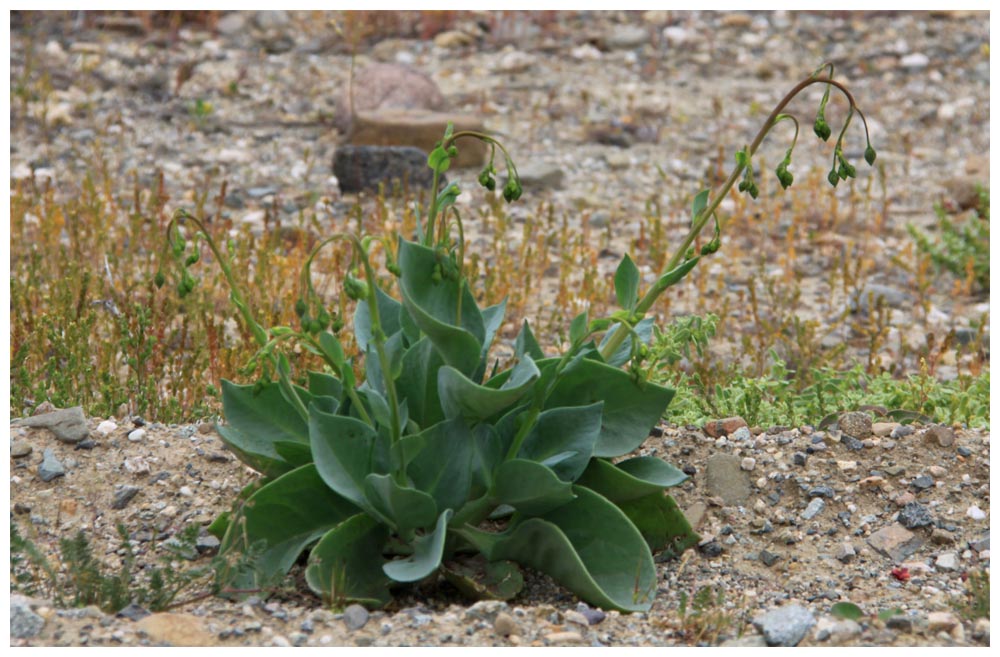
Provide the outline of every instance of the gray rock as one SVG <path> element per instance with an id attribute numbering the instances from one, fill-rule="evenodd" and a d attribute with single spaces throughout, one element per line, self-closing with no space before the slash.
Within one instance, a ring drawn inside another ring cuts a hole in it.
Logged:
<path id="1" fill-rule="evenodd" d="M 558 165 L 531 160 L 517 167 L 518 175 L 524 189 L 557 189 L 561 187 L 564 176 L 564 170 Z M 506 174 L 498 180 L 498 188 L 506 182 Z"/>
<path id="2" fill-rule="evenodd" d="M 811 489 L 808 494 L 810 498 L 816 498 L 820 497 L 831 498 L 833 497 L 835 493 L 832 487 L 828 486 L 818 486 Z"/>
<path id="3" fill-rule="evenodd" d="M 37 636 L 44 626 L 45 620 L 31 609 L 28 599 L 21 595 L 13 594 L 10 598 L 10 630 L 11 638 L 25 639 Z"/>
<path id="4" fill-rule="evenodd" d="M 506 602 L 498 600 L 480 600 L 465 610 L 464 617 L 465 620 L 481 620 L 491 623 L 495 621 L 498 613 L 508 611 L 508 606 Z"/>
<path id="5" fill-rule="evenodd" d="M 913 426 L 909 425 L 901 425 L 894 428 L 889 436 L 894 439 L 898 439 L 913 434 L 915 430 Z"/>
<path id="6" fill-rule="evenodd" d="M 207 532 L 200 535 L 197 540 L 195 546 L 199 554 L 215 553 L 220 547 L 220 540 L 215 536 Z"/>
<path id="7" fill-rule="evenodd" d="M 838 420 L 838 428 L 844 433 L 858 439 L 863 439 L 869 437 L 872 432 L 872 419 L 866 412 L 849 412 L 841 415 Z"/>
<path id="8" fill-rule="evenodd" d="M 899 512 L 897 520 L 901 524 L 908 529 L 927 526 L 933 524 L 933 518 L 929 512 L 924 506 L 917 502 L 910 502 Z"/>
<path id="9" fill-rule="evenodd" d="M 116 616 L 120 618 L 125 618 L 132 621 L 138 621 L 147 616 L 151 615 L 151 612 L 133 602 L 128 605 L 117 612 Z"/>
<path id="10" fill-rule="evenodd" d="M 762 634 L 768 646 L 794 647 L 803 639 L 811 628 L 815 625 L 816 621 L 811 611 L 801 606 L 793 604 L 774 609 L 761 616 L 754 619 L 753 624 Z"/>
<path id="11" fill-rule="evenodd" d="M 42 480 L 47 482 L 61 476 L 65 476 L 65 468 L 61 462 L 57 459 L 52 449 L 46 449 L 43 453 L 43 461 L 38 467 L 38 474 Z"/>
<path id="12" fill-rule="evenodd" d="M 348 629 L 354 631 L 361 629 L 368 622 L 369 616 L 369 612 L 362 606 L 358 604 L 351 604 L 343 611 L 343 620 Z"/>
<path id="13" fill-rule="evenodd" d="M 911 482 L 911 486 L 917 489 L 922 490 L 928 489 L 934 486 L 934 482 L 933 478 L 928 475 L 919 475 Z"/>
<path id="14" fill-rule="evenodd" d="M 810 520 L 820 513 L 825 506 L 825 502 L 821 497 L 813 498 L 801 515 L 803 519 Z"/>
<path id="15" fill-rule="evenodd" d="M 16 440 L 12 442 L 10 452 L 11 458 L 22 458 L 31 454 L 33 450 L 31 444 L 26 441 L 20 440 Z"/>
<path id="16" fill-rule="evenodd" d="M 606 617 L 606 613 L 602 610 L 592 608 L 582 602 L 577 605 L 577 611 L 581 613 L 586 618 L 589 625 L 595 625 L 601 623 Z"/>
<path id="17" fill-rule="evenodd" d="M 843 543 L 838 549 L 836 556 L 837 560 L 843 563 L 850 563 L 856 558 L 857 554 L 853 546 L 849 543 Z"/>
<path id="18" fill-rule="evenodd" d="M 924 543 L 921 538 L 908 530 L 898 523 L 894 523 L 879 530 L 868 537 L 867 541 L 876 551 L 898 563 L 903 561 L 914 553 Z"/>
<path id="19" fill-rule="evenodd" d="M 344 134 L 350 130 L 354 115 L 360 112 L 389 109 L 424 110 L 445 110 L 445 100 L 437 84 L 427 75 L 408 66 L 391 63 L 374 63 L 355 71 L 353 82 L 353 101 L 351 97 L 351 85 L 345 85 L 343 96 L 335 101 L 336 111 L 334 121 L 337 128 Z"/>
<path id="20" fill-rule="evenodd" d="M 89 430 L 82 407 L 77 406 L 25 418 L 20 418 L 12 422 L 11 426 L 22 426 L 47 429 L 53 433 L 59 441 L 70 443 L 77 443 L 89 436 Z"/>
<path id="21" fill-rule="evenodd" d="M 780 555 L 776 554 L 765 549 L 760 551 L 759 557 L 761 562 L 767 567 L 771 567 L 780 559 Z"/>
<path id="22" fill-rule="evenodd" d="M 242 32 L 246 29 L 246 25 L 247 13 L 242 11 L 231 11 L 222 16 L 217 22 L 216 27 L 219 33 L 225 36 L 235 36 Z"/>
<path id="23" fill-rule="evenodd" d="M 746 472 L 741 469 L 741 460 L 738 456 L 727 454 L 714 454 L 707 460 L 705 477 L 707 493 L 712 496 L 721 498 L 726 505 L 740 505 L 746 502 L 750 495 L 751 491 L 749 478 Z"/>
<path id="24" fill-rule="evenodd" d="M 124 509 L 133 498 L 137 495 L 140 490 L 139 487 L 127 485 L 116 485 L 111 506 L 111 508 L 117 510 Z"/>
<path id="25" fill-rule="evenodd" d="M 609 49 L 631 49 L 640 47 L 649 41 L 650 37 L 648 29 L 637 25 L 621 25 L 614 28 L 610 35 L 604 40 Z"/>
<path id="26" fill-rule="evenodd" d="M 923 438 L 925 442 L 943 447 L 950 447 L 955 441 L 955 433 L 951 428 L 946 426 L 936 425 L 928 428 L 923 434 Z"/>
<path id="27" fill-rule="evenodd" d="M 913 297 L 906 292 L 889 286 L 873 283 L 869 283 L 859 292 L 852 293 L 849 302 L 850 312 L 857 314 L 868 315 L 872 307 L 876 307 L 881 303 L 896 308 L 902 308 L 913 302 Z"/>
<path id="28" fill-rule="evenodd" d="M 385 184 L 388 190 L 395 181 L 415 187 L 429 188 L 433 181 L 432 171 L 427 165 L 427 155 L 418 148 L 406 146 L 353 146 L 347 145 L 338 147 L 334 156 L 333 169 L 343 193 L 377 190 L 380 184 Z"/>
<path id="29" fill-rule="evenodd" d="M 959 570 L 960 566 L 959 558 L 957 552 L 949 552 L 939 554 L 935 562 L 936 568 L 947 571 Z"/>
<path id="30" fill-rule="evenodd" d="M 836 642 L 843 642 L 858 636 L 862 631 L 860 624 L 853 620 L 849 619 L 844 619 L 839 621 L 829 630 L 830 634 L 830 639 Z"/>
<path id="31" fill-rule="evenodd" d="M 290 22 L 290 18 L 286 10 L 269 10 L 265 11 L 257 11 L 254 17 L 254 22 L 257 27 L 263 30 L 275 29 L 287 26 Z"/>
<path id="32" fill-rule="evenodd" d="M 990 537 L 988 533 L 969 542 L 969 547 L 978 552 L 986 551 L 990 550 Z"/>

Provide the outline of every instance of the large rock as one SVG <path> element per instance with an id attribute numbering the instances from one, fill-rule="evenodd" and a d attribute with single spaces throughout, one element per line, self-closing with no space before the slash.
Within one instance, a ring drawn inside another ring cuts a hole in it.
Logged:
<path id="1" fill-rule="evenodd" d="M 919 536 L 908 530 L 902 525 L 898 523 L 894 523 L 875 532 L 868 538 L 868 542 L 876 551 L 898 563 L 909 557 L 924 543 Z"/>
<path id="2" fill-rule="evenodd" d="M 78 406 L 14 420 L 10 425 L 49 429 L 58 440 L 67 443 L 77 443 L 88 437 L 89 429 L 82 407 Z"/>
<path id="3" fill-rule="evenodd" d="M 738 456 L 727 454 L 715 454 L 708 458 L 706 466 L 706 487 L 708 495 L 721 498 L 725 505 L 741 505 L 745 503 L 751 494 L 750 482 L 747 473 L 741 469 L 741 460 Z"/>
<path id="4" fill-rule="evenodd" d="M 336 100 L 335 126 L 343 133 L 349 132 L 354 117 L 360 113 L 390 109 L 421 110 L 442 110 L 445 105 L 445 100 L 438 86 L 429 76 L 408 66 L 392 63 L 374 63 L 354 71 L 353 83 L 346 85 L 342 98 Z"/>
<path id="5" fill-rule="evenodd" d="M 815 618 L 810 610 L 798 605 L 787 605 L 771 610 L 766 614 L 753 620 L 753 624 L 763 635 L 768 645 L 773 646 L 794 647 L 803 639 L 816 622 Z"/>
<path id="6" fill-rule="evenodd" d="M 163 644 L 176 647 L 195 647 L 216 645 L 216 638 L 205 628 L 203 620 L 190 614 L 180 613 L 156 613 L 141 619 L 135 625 L 136 629 L 146 634 L 154 644 Z"/>
<path id="7" fill-rule="evenodd" d="M 13 594 L 10 598 L 10 630 L 11 638 L 23 639 L 37 636 L 44 627 L 45 620 L 31 609 L 30 601 L 22 595 Z"/>
<path id="8" fill-rule="evenodd" d="M 442 138 L 448 123 L 453 123 L 455 133 L 465 130 L 486 132 L 482 122 L 473 116 L 398 109 L 383 109 L 370 112 L 361 112 L 356 115 L 347 142 L 354 145 L 401 146 L 413 146 L 428 154 Z M 464 138 L 457 141 L 458 155 L 451 165 L 458 167 L 481 167 L 485 162 L 488 150 L 486 144 L 471 138 Z M 502 166 L 502 160 L 497 165 Z"/>
<path id="9" fill-rule="evenodd" d="M 417 188 L 430 188 L 433 180 L 432 171 L 427 164 L 427 155 L 418 148 L 397 146 L 341 146 L 336 150 L 333 163 L 333 171 L 338 180 L 341 191 L 347 193 L 377 190 L 380 184 L 385 184 L 388 192 L 395 182 Z"/>

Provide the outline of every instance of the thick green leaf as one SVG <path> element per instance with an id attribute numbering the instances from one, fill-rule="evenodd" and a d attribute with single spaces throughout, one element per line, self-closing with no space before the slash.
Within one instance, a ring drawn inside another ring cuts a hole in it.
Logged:
<path id="1" fill-rule="evenodd" d="M 423 337 L 406 351 L 402 360 L 402 370 L 397 381 L 397 393 L 400 399 L 406 401 L 410 417 L 421 427 L 427 427 L 437 423 L 444 419 L 438 392 L 438 371 L 443 364 L 442 358 L 428 338 Z"/>
<path id="2" fill-rule="evenodd" d="M 452 509 L 446 509 L 439 516 L 433 532 L 413 539 L 413 554 L 406 558 L 391 561 L 383 565 L 383 571 L 393 580 L 401 582 L 411 582 L 418 581 L 434 573 L 441 564 L 447 531 L 447 524 L 453 514 Z"/>
<path id="3" fill-rule="evenodd" d="M 658 491 L 647 496 L 617 503 L 619 507 L 640 532 L 653 552 L 663 552 L 665 556 L 677 557 L 685 550 L 696 545 L 701 539 L 691 528 L 686 518 L 672 497 Z"/>
<path id="4" fill-rule="evenodd" d="M 614 282 L 616 296 L 618 304 L 623 309 L 631 312 L 635 307 L 638 301 L 638 291 L 641 278 L 639 270 L 627 253 L 623 258 L 615 273 Z"/>
<path id="5" fill-rule="evenodd" d="M 436 503 L 438 509 L 460 509 L 468 499 L 472 476 L 472 460 L 475 447 L 471 431 L 461 419 L 457 418 L 436 424 L 413 438 L 421 440 L 422 448 L 408 463 L 406 471 L 417 489 L 430 495 Z"/>
<path id="6" fill-rule="evenodd" d="M 664 290 L 676 284 L 694 268 L 700 259 L 700 255 L 686 260 L 672 270 L 662 275 L 658 281 L 657 286 Z"/>
<path id="7" fill-rule="evenodd" d="M 341 495 L 366 510 L 370 507 L 363 494 L 365 478 L 370 472 L 376 437 L 375 431 L 368 425 L 354 418 L 324 413 L 313 404 L 310 409 L 309 429 L 312 452 L 318 472 L 328 486 Z"/>
<path id="8" fill-rule="evenodd" d="M 277 476 L 294 468 L 282 459 L 275 448 L 275 443 L 281 441 L 309 443 L 308 427 L 293 406 L 287 402 L 276 384 L 268 384 L 254 396 L 253 391 L 255 386 L 241 386 L 222 380 L 223 411 L 228 424 L 216 426 L 221 438 L 237 455 L 243 462 L 271 477 Z M 296 386 L 296 391 L 307 405 L 312 399 L 312 394 Z"/>
<path id="9" fill-rule="evenodd" d="M 489 351 L 496 334 L 502 323 L 505 315 L 506 307 L 506 297 L 500 303 L 486 308 L 482 310 L 482 317 L 484 324 L 484 334 L 483 345 L 481 353 L 480 364 L 472 378 L 475 382 L 481 382 L 484 377 L 487 365 L 489 355 Z"/>
<path id="10" fill-rule="evenodd" d="M 518 359 L 526 355 L 537 361 L 544 359 L 544 354 L 541 349 L 530 328 L 527 320 L 523 320 L 521 330 L 518 334 L 515 341 L 515 354 Z"/>
<path id="11" fill-rule="evenodd" d="M 340 343 L 334 335 L 328 331 L 322 331 L 319 335 L 318 342 L 323 353 L 330 362 L 337 367 L 338 371 L 342 369 L 346 363 L 346 357 L 343 349 Z"/>
<path id="12" fill-rule="evenodd" d="M 861 608 L 854 604 L 849 602 L 840 602 L 834 604 L 830 610 L 831 615 L 842 619 L 858 621 L 865 615 Z"/>
<path id="13" fill-rule="evenodd" d="M 648 382 L 639 384 L 625 371 L 591 359 L 583 359 L 577 365 L 575 370 L 563 376 L 558 382 L 546 402 L 546 408 L 604 402 L 602 423 L 600 435 L 595 446 L 593 456 L 604 457 L 620 456 L 634 450 L 647 438 L 652 427 L 656 425 L 674 395 L 674 390 Z M 540 362 L 539 367 L 544 370 Z"/>
<path id="14" fill-rule="evenodd" d="M 308 371 L 308 384 L 310 393 L 316 396 L 326 396 L 338 401 L 343 398 L 344 387 L 342 382 L 335 377 L 324 373 Z M 335 413 L 336 407 L 328 412 Z"/>
<path id="15" fill-rule="evenodd" d="M 400 331 L 401 325 L 400 315 L 402 307 L 399 302 L 384 292 L 381 288 L 376 288 L 376 297 L 382 331 L 385 336 L 390 337 Z M 357 302 L 354 318 L 355 340 L 361 353 L 365 353 L 372 341 L 373 335 L 372 319 L 367 300 Z"/>
<path id="16" fill-rule="evenodd" d="M 509 443 L 505 444 L 499 435 L 495 427 L 487 424 L 480 424 L 472 427 L 473 441 L 473 452 L 471 468 L 472 472 L 472 484 L 469 494 L 470 498 L 477 498 L 484 494 L 493 484 L 493 474 L 496 468 L 504 459 Z"/>
<path id="17" fill-rule="evenodd" d="M 469 556 L 465 556 L 443 563 L 441 570 L 447 580 L 453 585 L 467 598 L 478 600 L 510 600 L 522 590 L 524 583 L 523 577 L 517 564 L 510 561 L 488 562 L 480 553 Z"/>
<path id="18" fill-rule="evenodd" d="M 483 318 L 467 285 L 446 279 L 435 282 L 432 277 L 436 261 L 434 250 L 401 239 L 399 250 L 399 264 L 402 274 L 399 280 L 400 289 L 405 307 L 413 321 L 434 344 L 441 354 L 445 362 L 468 376 L 473 376 L 479 365 L 484 344 L 485 330 Z M 461 313 L 461 324 L 457 326 L 459 292 L 462 296 Z"/>
<path id="19" fill-rule="evenodd" d="M 275 443 L 275 449 L 284 461 L 296 468 L 312 462 L 313 460 L 310 445 L 301 443 L 285 441 L 279 441 Z"/>
<path id="20" fill-rule="evenodd" d="M 390 581 L 381 568 L 385 560 L 380 556 L 389 537 L 389 530 L 367 514 L 357 514 L 344 521 L 326 533 L 312 550 L 305 573 L 306 580 L 311 589 L 337 607 L 356 602 L 371 607 L 382 607 L 392 599 L 389 590 Z"/>
<path id="21" fill-rule="evenodd" d="M 428 527 L 433 524 L 437 515 L 437 506 L 433 498 L 427 493 L 397 484 L 390 475 L 369 474 L 364 481 L 364 493 L 369 507 L 374 509 L 392 524 L 400 534 L 406 535 L 412 533 L 415 529 Z"/>
<path id="22" fill-rule="evenodd" d="M 570 482 L 561 480 L 550 468 L 533 461 L 522 459 L 512 459 L 501 464 L 497 470 L 491 497 L 495 503 L 510 505 L 526 516 L 535 516 L 542 515 L 570 501 L 575 498 Z"/>
<path id="23" fill-rule="evenodd" d="M 587 311 L 583 311 L 571 320 L 569 331 L 570 340 L 574 345 L 580 342 L 586 337 L 589 325 L 588 313 Z"/>
<path id="24" fill-rule="evenodd" d="M 692 205 L 692 223 L 698 218 L 707 205 L 710 192 L 710 190 L 706 189 L 698 193 L 694 199 Z"/>
<path id="25" fill-rule="evenodd" d="M 526 519 L 502 534 L 492 534 L 467 527 L 455 530 L 492 560 L 511 560 L 545 573 L 587 602 L 601 607 L 625 612 L 648 611 L 656 591 L 656 574 L 651 554 L 639 531 L 617 507 L 596 493 L 584 487 L 575 486 L 573 490 L 577 498 L 541 517 Z"/>
<path id="26" fill-rule="evenodd" d="M 253 493 L 232 518 L 221 545 L 221 552 L 259 550 L 253 569 L 236 573 L 227 584 L 237 589 L 266 588 L 275 584 L 285 575 L 308 544 L 316 540 L 332 527 L 358 512 L 358 508 L 330 489 L 319 475 L 315 466 L 311 464 L 303 466 L 277 478 Z"/>
<path id="27" fill-rule="evenodd" d="M 611 501 L 617 503 L 660 492 L 666 487 L 675 486 L 686 480 L 688 476 L 673 466 L 656 457 L 637 457 L 616 464 L 597 458 L 591 460 L 586 469 L 576 482 L 594 490 Z"/>
<path id="28" fill-rule="evenodd" d="M 598 402 L 590 405 L 554 408 L 542 412 L 522 444 L 517 457 L 538 462 L 551 468 L 560 479 L 570 482 L 575 481 L 586 468 L 601 430 L 602 403 Z"/>
<path id="29" fill-rule="evenodd" d="M 633 338 L 630 334 L 618 348 L 605 362 L 615 368 L 620 367 L 630 360 L 632 356 L 632 348 Z M 639 337 L 641 343 L 648 345 L 652 337 L 652 330 L 654 326 L 654 318 L 648 317 L 638 322 L 633 328 L 634 333 Z M 600 346 L 601 349 L 618 327 L 617 323 L 611 326 L 602 339 Z"/>
<path id="30" fill-rule="evenodd" d="M 446 417 L 463 417 L 471 423 L 483 421 L 511 407 L 529 391 L 539 376 L 539 371 L 529 356 L 516 364 L 510 376 L 499 390 L 477 384 L 452 367 L 446 366 L 441 368 L 438 373 L 438 394 Z"/>

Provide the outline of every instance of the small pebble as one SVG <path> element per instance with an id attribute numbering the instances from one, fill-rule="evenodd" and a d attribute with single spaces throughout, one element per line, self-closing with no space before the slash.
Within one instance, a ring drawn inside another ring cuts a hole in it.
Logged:
<path id="1" fill-rule="evenodd" d="M 144 439 L 146 435 L 146 431 L 140 428 L 134 430 L 129 433 L 127 437 L 129 441 L 134 442 L 138 442 Z"/>
<path id="2" fill-rule="evenodd" d="M 494 629 L 498 635 L 504 636 L 519 635 L 519 627 L 517 621 L 509 614 L 505 612 L 498 613 L 494 622 Z"/>
<path id="3" fill-rule="evenodd" d="M 753 471 L 756 466 L 756 459 L 752 457 L 744 457 L 741 461 L 740 466 L 742 470 L 749 471 Z"/>
<path id="4" fill-rule="evenodd" d="M 117 425 L 114 421 L 106 420 L 100 423 L 97 427 L 97 432 L 104 436 L 106 436 L 110 434 L 117 429 Z"/>
<path id="5" fill-rule="evenodd" d="M 976 505 L 971 505 L 967 510 L 966 515 L 970 518 L 974 520 L 983 520 L 988 517 L 986 513 Z"/>

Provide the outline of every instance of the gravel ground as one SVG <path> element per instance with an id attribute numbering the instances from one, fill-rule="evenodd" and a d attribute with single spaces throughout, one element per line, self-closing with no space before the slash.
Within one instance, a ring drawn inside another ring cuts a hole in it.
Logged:
<path id="1" fill-rule="evenodd" d="M 966 574 L 989 566 L 989 431 L 941 427 L 859 426 L 848 417 L 834 431 L 803 427 L 658 427 L 639 451 L 658 454 L 693 475 L 674 495 L 705 540 L 679 561 L 658 564 L 662 584 L 652 610 L 642 615 L 598 614 L 542 576 L 528 576 L 525 592 L 509 603 L 464 603 L 443 583 L 404 592 L 386 611 L 331 613 L 310 595 L 288 593 L 266 601 L 199 600 L 167 614 L 113 618 L 95 609 L 57 609 L 52 602 L 11 594 L 11 645 L 690 645 L 988 645 L 989 620 L 966 621 L 955 608 Z M 638 231 L 638 221 L 652 190 L 663 186 L 657 166 L 680 191 L 663 193 L 677 207 L 718 155 L 713 144 L 737 144 L 756 129 L 747 107 L 768 104 L 823 59 L 834 59 L 872 122 L 894 223 L 931 225 L 936 200 L 956 207 L 983 170 L 981 154 L 989 152 L 988 15 L 951 12 L 920 14 L 647 12 L 642 14 L 568 14 L 546 25 L 517 14 L 504 14 L 485 34 L 469 20 L 431 39 L 390 39 L 365 47 L 358 60 L 402 62 L 428 72 L 438 82 L 449 111 L 477 114 L 504 137 L 514 157 L 535 159 L 561 172 L 561 185 L 539 185 L 538 197 L 565 212 L 583 207 L 592 226 L 621 221 L 621 242 Z M 333 208 L 354 198 L 341 195 L 329 167 L 341 135 L 317 117 L 336 113 L 350 65 L 325 19 L 308 13 L 223 14 L 214 33 L 184 27 L 175 35 L 96 27 L 81 17 L 55 14 L 30 25 L 13 16 L 11 42 L 12 87 L 26 66 L 29 39 L 54 88 L 47 105 L 11 103 L 11 176 L 49 177 L 57 196 L 68 196 L 97 151 L 111 170 L 151 183 L 163 170 L 168 194 L 182 205 L 208 178 L 229 180 L 231 218 L 253 225 L 272 204 L 291 217 L 322 193 Z M 119 557 L 115 523 L 124 522 L 147 565 L 158 557 L 157 545 L 189 523 L 209 523 L 254 476 L 228 454 L 209 425 L 167 426 L 134 418 L 86 418 L 84 442 L 64 442 L 44 427 L 11 427 L 11 519 L 48 554 L 80 528 L 94 535 L 95 554 L 112 563 Z M 943 289 L 932 292 L 933 313 L 917 315 L 912 303 L 896 303 L 896 325 L 921 331 L 962 327 L 988 309 L 988 300 L 955 297 Z M 717 623 L 679 618 L 678 599 L 707 585 L 725 593 Z M 824 316 L 846 300 L 823 288 L 821 263 L 814 282 L 804 282 L 803 313 Z M 861 255 L 886 261 L 902 249 L 906 233 L 897 227 L 858 246 Z M 837 601 L 853 601 L 869 614 L 858 623 L 836 620 L 829 611 Z M 191 109 L 198 98 L 212 102 L 212 112 L 200 118 Z M 892 607 L 904 614 L 884 623 L 872 615 Z M 875 282 L 903 291 L 907 282 L 890 277 Z M 670 311 L 683 313 L 689 301 L 679 299 Z"/>

